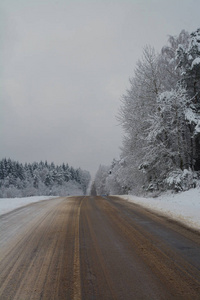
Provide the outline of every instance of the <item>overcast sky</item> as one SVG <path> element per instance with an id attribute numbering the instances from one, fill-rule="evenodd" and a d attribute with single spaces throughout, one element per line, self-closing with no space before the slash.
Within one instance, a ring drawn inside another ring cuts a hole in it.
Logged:
<path id="1" fill-rule="evenodd" d="M 23 162 L 30 162 L 44 160 L 58 164 L 66 161 L 72 166 L 87 169 L 94 175 L 100 164 L 110 164 L 113 158 L 119 158 L 122 136 L 122 131 L 116 119 L 120 103 L 120 98 L 129 86 L 129 79 L 133 74 L 136 61 L 141 58 L 143 47 L 148 44 L 153 45 L 158 52 L 166 43 L 169 35 L 178 35 L 182 29 L 192 32 L 200 26 L 200 0 L 194 0 L 84 0 L 0 0 L 0 17 L 1 50 L 0 93 L 0 159 L 6 157 Z"/>

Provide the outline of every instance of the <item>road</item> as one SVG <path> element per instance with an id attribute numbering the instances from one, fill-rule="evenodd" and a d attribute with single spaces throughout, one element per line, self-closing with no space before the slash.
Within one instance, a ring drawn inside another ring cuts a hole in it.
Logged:
<path id="1" fill-rule="evenodd" d="M 86 197 L 77 197 L 59 198 L 32 204 L 4 215 L 0 219 L 1 232 L 0 249 L 0 300 L 17 299 L 23 300 L 30 299 L 67 299 L 78 300 L 83 299 L 92 300 L 99 299 L 103 300 L 112 299 L 135 300 L 146 299 L 150 300 L 157 299 L 200 299 L 200 233 L 181 226 L 173 221 L 157 215 L 134 204 L 116 197 Z"/>

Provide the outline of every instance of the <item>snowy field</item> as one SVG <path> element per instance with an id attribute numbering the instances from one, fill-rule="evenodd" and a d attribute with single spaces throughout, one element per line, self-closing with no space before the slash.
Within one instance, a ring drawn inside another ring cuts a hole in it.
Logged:
<path id="1" fill-rule="evenodd" d="M 200 230 L 200 188 L 195 188 L 197 189 L 192 189 L 188 191 L 175 194 L 168 194 L 155 198 L 142 198 L 131 195 L 119 196 L 122 198 L 131 202 L 133 202 L 152 210 L 178 221 L 190 227 Z"/>
<path id="2" fill-rule="evenodd" d="M 13 210 L 23 206 L 27 205 L 31 203 L 38 202 L 44 200 L 52 199 L 53 198 L 57 198 L 53 196 L 32 196 L 34 197 L 16 198 L 0 198 L 0 215 L 7 213 Z"/>

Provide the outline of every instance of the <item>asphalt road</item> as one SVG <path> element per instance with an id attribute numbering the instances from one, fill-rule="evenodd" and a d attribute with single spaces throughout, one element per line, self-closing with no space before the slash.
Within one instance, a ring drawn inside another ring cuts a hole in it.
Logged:
<path id="1" fill-rule="evenodd" d="M 0 300 L 17 299 L 23 300 L 30 299 L 71 299 L 104 300 L 111 299 L 136 300 L 145 299 L 149 300 L 158 299 L 200 299 L 200 233 L 191 230 L 161 216 L 156 215 L 132 203 L 127 202 L 116 197 L 72 197 L 68 198 L 60 198 L 33 204 L 27 206 L 4 215 L 0 219 Z"/>

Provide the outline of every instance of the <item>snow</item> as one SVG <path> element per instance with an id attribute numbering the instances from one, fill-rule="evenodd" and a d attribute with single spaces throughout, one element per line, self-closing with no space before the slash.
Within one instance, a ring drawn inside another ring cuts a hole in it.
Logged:
<path id="1" fill-rule="evenodd" d="M 185 117 L 188 122 L 189 120 L 190 125 L 192 123 L 196 124 L 194 134 L 199 134 L 200 132 L 200 116 L 196 113 L 195 113 L 189 108 L 188 108 L 185 113 Z"/>
<path id="2" fill-rule="evenodd" d="M 31 203 L 38 202 L 44 200 L 48 200 L 57 197 L 51 196 L 32 196 L 34 197 L 16 198 L 0 198 L 0 215 L 2 215 L 16 209 L 20 207 L 22 207 Z"/>
<path id="3" fill-rule="evenodd" d="M 191 69 L 193 69 L 193 67 L 200 64 L 200 57 L 198 57 L 194 59 L 192 63 Z"/>
<path id="4" fill-rule="evenodd" d="M 173 194 L 169 193 L 155 198 L 147 198 L 137 197 L 133 195 L 118 196 L 128 201 L 138 204 L 165 216 L 178 221 L 192 228 L 200 230 L 200 188 L 195 188 L 188 191 L 182 192 L 177 194 Z M 33 196 L 35 197 L 17 198 L 0 198 L 0 215 L 7 213 L 15 209 L 32 203 L 50 199 L 57 197 L 49 196 Z"/>
<path id="5" fill-rule="evenodd" d="M 197 124 L 199 120 L 199 116 L 190 109 L 192 108 L 188 108 L 185 113 L 185 117 L 188 122 L 189 120 L 190 125 L 193 121 L 196 125 Z"/>
<path id="6" fill-rule="evenodd" d="M 133 195 L 125 195 L 120 197 L 131 202 L 138 204 L 144 207 L 154 211 L 160 214 L 168 217 L 174 220 L 176 220 L 192 228 L 200 230 L 200 188 L 196 188 L 187 191 L 176 194 L 167 194 L 160 196 L 156 198 L 145 198 L 137 197 Z"/>

